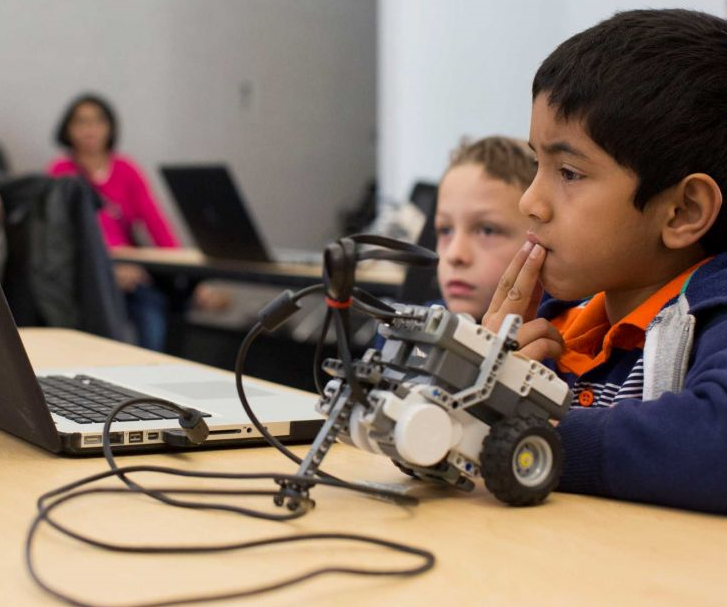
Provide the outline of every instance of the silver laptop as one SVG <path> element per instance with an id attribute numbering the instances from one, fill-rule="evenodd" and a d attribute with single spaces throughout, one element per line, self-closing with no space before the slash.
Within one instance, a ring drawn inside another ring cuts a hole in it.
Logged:
<path id="1" fill-rule="evenodd" d="M 223 165 L 181 165 L 177 166 L 162 166 L 160 172 L 185 219 L 201 251 L 209 257 L 220 259 L 288 263 L 322 264 L 322 252 L 297 249 L 269 249 L 255 223 L 240 189 L 236 186 L 228 169 Z"/>
<path id="2" fill-rule="evenodd" d="M 232 375 L 191 364 L 173 364 L 45 369 L 36 376 L 30 364 L 4 295 L 0 289 L 0 429 L 54 452 L 73 454 L 100 453 L 102 431 L 107 411 L 121 401 L 145 395 L 164 399 L 200 410 L 210 430 L 205 446 L 237 446 L 261 444 L 264 440 L 245 414 L 239 401 Z M 245 386 L 248 400 L 260 421 L 271 433 L 284 442 L 308 442 L 314 438 L 323 420 L 314 410 L 315 396 L 275 387 L 246 377 Z M 111 427 L 111 442 L 118 451 L 138 451 L 171 449 L 168 431 L 180 429 L 176 414 L 159 406 L 141 405 L 123 412 Z"/>

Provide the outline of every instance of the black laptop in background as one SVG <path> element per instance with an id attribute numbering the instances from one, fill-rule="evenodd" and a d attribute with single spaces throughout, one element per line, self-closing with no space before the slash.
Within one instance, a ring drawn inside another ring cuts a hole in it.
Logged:
<path id="1" fill-rule="evenodd" d="M 266 245 L 248 209 L 243 195 L 234 182 L 227 167 L 223 165 L 165 165 L 160 168 L 160 172 L 200 249 L 206 256 L 219 259 L 266 262 L 321 263 L 322 252 L 290 249 L 277 249 L 273 251 Z"/>
<path id="2" fill-rule="evenodd" d="M 226 167 L 222 165 L 211 165 L 207 166 L 162 166 L 161 172 L 199 247 L 205 255 L 216 258 L 255 261 L 268 261 L 272 260 L 256 226 L 246 208 L 246 204 Z"/>

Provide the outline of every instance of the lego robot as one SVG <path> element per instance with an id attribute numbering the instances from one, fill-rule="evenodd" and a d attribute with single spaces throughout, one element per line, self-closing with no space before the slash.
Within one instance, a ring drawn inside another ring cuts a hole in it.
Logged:
<path id="1" fill-rule="evenodd" d="M 361 360 L 354 361 L 348 374 L 341 360 L 327 358 L 322 367 L 330 377 L 316 409 L 327 418 L 297 473 L 312 480 L 332 443 L 337 440 L 391 459 L 403 472 L 418 479 L 443 483 L 470 491 L 478 478 L 484 478 L 485 485 L 496 498 L 510 505 L 524 506 L 541 503 L 558 484 L 563 458 L 559 437 L 550 421 L 564 418 L 572 397 L 567 385 L 545 366 L 518 353 L 515 337 L 522 320 L 518 315 L 508 315 L 497 334 L 474 322 L 469 316 L 455 314 L 440 306 L 429 307 L 394 304 L 397 315 L 379 326 L 379 332 L 386 340 L 381 350 L 369 349 Z M 292 509 L 298 505 L 300 495 L 307 495 L 306 486 L 283 487 L 279 500 Z"/>

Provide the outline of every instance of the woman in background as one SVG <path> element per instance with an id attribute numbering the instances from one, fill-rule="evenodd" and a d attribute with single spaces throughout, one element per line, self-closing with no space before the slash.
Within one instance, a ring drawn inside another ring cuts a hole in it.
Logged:
<path id="1" fill-rule="evenodd" d="M 163 247 L 178 247 L 178 239 L 156 203 L 142 171 L 131 159 L 115 152 L 117 137 L 117 120 L 111 106 L 100 97 L 92 94 L 85 94 L 73 100 L 61 118 L 56 133 L 56 142 L 67 150 L 67 155 L 53 161 L 47 171 L 52 175 L 82 175 L 93 185 L 105 203 L 97 215 L 106 244 L 109 248 L 147 244 Z M 116 284 L 125 294 L 130 319 L 134 325 L 140 346 L 156 350 L 163 350 L 166 338 L 166 298 L 154 285 L 151 276 L 140 266 L 133 264 L 114 264 Z"/>

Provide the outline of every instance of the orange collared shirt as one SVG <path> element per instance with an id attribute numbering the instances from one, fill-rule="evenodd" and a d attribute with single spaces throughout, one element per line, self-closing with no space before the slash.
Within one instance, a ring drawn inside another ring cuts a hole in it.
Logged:
<path id="1" fill-rule="evenodd" d="M 667 302 L 678 295 L 693 272 L 712 258 L 706 258 L 675 277 L 614 325 L 610 325 L 605 308 L 605 296 L 603 292 L 597 294 L 583 305 L 569 310 L 550 321 L 562 335 L 565 345 L 564 352 L 557 362 L 559 371 L 580 376 L 608 360 L 614 347 L 626 350 L 644 347 L 646 328 Z"/>

